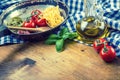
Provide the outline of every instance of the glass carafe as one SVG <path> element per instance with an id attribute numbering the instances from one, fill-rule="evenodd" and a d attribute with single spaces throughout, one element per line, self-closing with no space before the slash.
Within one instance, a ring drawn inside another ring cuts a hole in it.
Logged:
<path id="1" fill-rule="evenodd" d="M 84 10 L 85 9 L 84 13 L 85 11 L 85 16 L 82 20 L 78 21 L 77 25 L 76 26 L 77 33 L 79 34 L 79 38 L 77 39 L 79 39 L 86 43 L 91 43 L 89 44 L 93 43 L 94 40 L 99 38 L 103 38 L 107 36 L 108 36 L 108 30 L 107 25 L 103 19 L 103 14 L 104 14 L 102 9 L 100 10 L 101 12 L 102 13 L 98 15 L 97 10 L 97 6 L 96 2 L 97 4 L 96 0 L 89 0 L 91 1 L 87 0 L 84 0 L 84 8 L 85 6 Z"/>

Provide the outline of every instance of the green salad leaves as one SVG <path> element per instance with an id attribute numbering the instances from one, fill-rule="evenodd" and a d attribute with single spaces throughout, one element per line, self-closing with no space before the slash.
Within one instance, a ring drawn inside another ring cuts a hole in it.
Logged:
<path id="1" fill-rule="evenodd" d="M 64 50 L 64 46 L 67 41 L 67 40 L 71 40 L 77 37 L 78 36 L 76 32 L 69 32 L 68 28 L 62 28 L 59 32 L 58 34 L 51 34 L 45 42 L 46 44 L 50 45 L 55 44 L 56 46 L 57 53 L 58 52 L 62 52 Z"/>

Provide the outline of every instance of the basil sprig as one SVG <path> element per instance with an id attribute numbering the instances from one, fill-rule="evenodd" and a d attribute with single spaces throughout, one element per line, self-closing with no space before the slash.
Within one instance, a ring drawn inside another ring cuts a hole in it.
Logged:
<path id="1" fill-rule="evenodd" d="M 46 44 L 50 45 L 55 44 L 56 46 L 56 47 L 57 52 L 62 52 L 64 50 L 64 46 L 65 42 L 67 42 L 68 39 L 72 39 L 71 40 L 77 37 L 78 36 L 76 32 L 69 32 L 68 28 L 62 28 L 59 32 L 58 34 L 51 34 L 45 42 Z"/>

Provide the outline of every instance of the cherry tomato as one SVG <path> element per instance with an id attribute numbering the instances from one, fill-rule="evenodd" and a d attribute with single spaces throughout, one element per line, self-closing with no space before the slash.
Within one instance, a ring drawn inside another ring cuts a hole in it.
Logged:
<path id="1" fill-rule="evenodd" d="M 100 39 L 96 39 L 93 43 L 93 45 L 94 49 L 98 52 L 100 52 L 100 51 L 104 46 L 104 42 L 106 46 L 107 45 L 108 45 L 107 41 L 105 39 L 101 38 Z"/>
<path id="2" fill-rule="evenodd" d="M 37 10 L 33 10 L 31 13 L 31 15 L 37 15 L 37 16 L 41 14 L 41 11 L 36 9 Z"/>
<path id="3" fill-rule="evenodd" d="M 33 21 L 34 20 L 37 18 L 38 18 L 38 17 L 42 12 L 39 10 L 33 10 L 31 13 Z"/>
<path id="4" fill-rule="evenodd" d="M 46 19 L 42 18 L 40 18 L 40 15 L 43 13 L 39 10 L 33 10 L 31 14 L 32 15 L 32 19 L 38 27 L 40 27 L 43 26 L 41 27 L 47 26 Z"/>
<path id="5" fill-rule="evenodd" d="M 36 28 L 36 25 L 34 21 L 32 20 L 28 21 L 24 21 L 23 23 L 23 27 L 30 28 Z"/>
<path id="6" fill-rule="evenodd" d="M 111 62 L 115 59 L 116 55 L 116 53 L 112 46 L 103 46 L 105 47 L 101 49 L 100 53 L 99 53 L 102 59 L 107 62 Z"/>
<path id="7" fill-rule="evenodd" d="M 36 21 L 35 22 L 38 27 L 42 27 L 40 26 L 44 27 L 47 26 L 46 19 L 43 18 L 43 19 L 36 18 Z"/>

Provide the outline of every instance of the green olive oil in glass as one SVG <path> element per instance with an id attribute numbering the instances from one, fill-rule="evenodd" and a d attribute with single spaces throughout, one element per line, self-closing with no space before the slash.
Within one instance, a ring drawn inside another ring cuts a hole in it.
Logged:
<path id="1" fill-rule="evenodd" d="M 87 14 L 88 10 L 92 10 L 87 8 L 90 7 L 88 5 L 90 4 L 86 5 L 86 1 L 85 3 L 86 11 L 85 12 L 86 14 L 84 15 L 86 15 L 82 20 L 78 21 L 77 25 L 76 23 L 76 28 L 77 32 L 79 35 L 78 39 L 86 43 L 91 44 L 92 44 L 95 39 L 107 37 L 109 35 L 108 28 L 107 24 L 106 24 L 102 18 L 103 17 L 99 18 L 99 16 L 95 14 L 96 15 L 93 15 L 88 13 Z M 94 7 L 93 10 L 92 8 L 93 12 L 95 12 Z M 96 5 L 91 6 L 93 7 Z"/>

